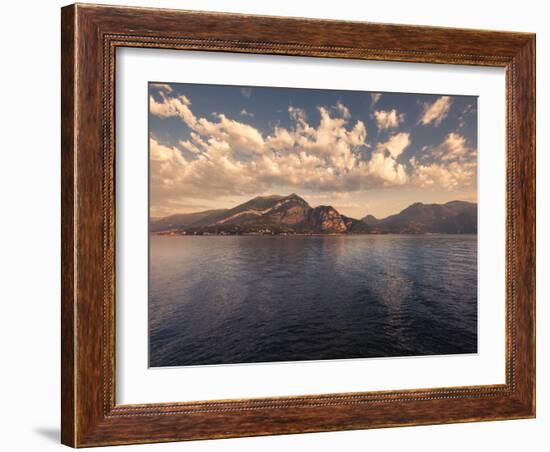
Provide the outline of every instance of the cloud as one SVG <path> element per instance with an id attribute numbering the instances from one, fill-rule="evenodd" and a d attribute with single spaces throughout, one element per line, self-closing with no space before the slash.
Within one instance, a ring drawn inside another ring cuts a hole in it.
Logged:
<path id="1" fill-rule="evenodd" d="M 154 162 L 158 162 L 161 166 L 167 163 L 172 164 L 179 165 L 187 163 L 185 159 L 181 154 L 177 148 L 163 145 L 151 138 L 150 143 L 150 159 Z M 159 174 L 163 172 L 164 171 L 160 171 Z"/>
<path id="2" fill-rule="evenodd" d="M 465 127 L 466 125 L 466 117 L 475 112 L 476 110 L 473 105 L 474 104 L 468 104 L 464 110 L 460 115 L 458 118 L 458 128 L 461 129 Z"/>
<path id="3" fill-rule="evenodd" d="M 386 111 L 382 110 L 374 112 L 374 116 L 377 124 L 378 129 L 382 129 L 397 128 L 404 120 L 404 114 L 397 114 L 396 108 L 390 111 Z"/>
<path id="4" fill-rule="evenodd" d="M 433 148 L 427 147 L 423 148 L 424 157 L 430 157 L 434 160 L 430 163 L 426 164 L 419 163 L 415 157 L 411 158 L 410 163 L 414 171 L 414 183 L 421 187 L 439 186 L 448 190 L 456 190 L 476 186 L 477 164 L 477 150 L 467 146 L 466 139 L 456 132 L 450 132 L 445 138 L 443 142 Z"/>
<path id="5" fill-rule="evenodd" d="M 422 188 L 437 186 L 450 190 L 455 190 L 468 188 L 475 185 L 476 175 L 476 170 L 477 166 L 475 162 L 460 163 L 458 162 L 452 162 L 448 164 L 433 163 L 425 165 L 418 163 L 413 156 L 410 162 L 415 171 L 415 183 Z"/>
<path id="6" fill-rule="evenodd" d="M 382 181 L 384 185 L 401 185 L 406 183 L 409 179 L 404 165 L 397 162 L 398 158 L 410 144 L 410 134 L 402 132 L 393 135 L 386 142 L 378 143 L 367 165 L 367 170 L 370 175 Z"/>
<path id="7" fill-rule="evenodd" d="M 240 115 L 243 116 L 254 117 L 254 113 L 247 111 L 244 107 L 242 110 L 241 108 Z"/>
<path id="8" fill-rule="evenodd" d="M 156 137 L 150 136 L 151 160 L 151 192 L 155 194 L 156 203 L 192 196 L 196 198 L 207 199 L 217 196 L 255 194 L 278 187 L 289 187 L 295 190 L 338 191 L 356 190 L 363 184 L 369 184 L 378 179 L 370 177 L 362 151 L 367 149 L 367 131 L 364 123 L 359 121 L 349 124 L 346 115 L 347 108 L 342 104 L 337 110 L 339 115 L 335 116 L 328 107 L 319 107 L 320 122 L 316 125 L 309 124 L 304 110 L 291 106 L 288 111 L 293 124 L 289 127 L 276 127 L 267 135 L 249 124 L 227 117 L 223 114 L 216 114 L 214 120 L 195 116 L 191 109 L 191 102 L 186 96 L 175 97 L 163 96 L 160 102 L 150 99 L 151 114 L 160 117 L 178 117 L 190 130 L 189 138 L 179 141 L 176 146 L 162 145 Z"/>
<path id="9" fill-rule="evenodd" d="M 466 158 L 470 158 L 476 156 L 475 151 L 466 145 L 466 139 L 462 135 L 452 132 L 447 135 L 445 139 L 433 152 L 443 161 L 454 160 L 462 160 Z"/>
<path id="10" fill-rule="evenodd" d="M 468 145 L 465 137 L 457 132 L 450 132 L 445 137 L 443 141 L 438 146 L 425 146 L 422 148 L 423 154 L 422 158 L 425 159 L 431 158 L 439 160 L 443 162 L 450 161 L 469 161 L 474 159 L 477 155 L 477 151 Z"/>
<path id="11" fill-rule="evenodd" d="M 388 150 L 390 154 L 393 158 L 397 158 L 410 144 L 410 134 L 402 132 L 392 135 L 386 142 L 381 144 L 382 147 Z"/>
<path id="12" fill-rule="evenodd" d="M 150 100 L 150 110 L 151 114 L 161 117 L 178 117 L 194 132 L 207 137 L 211 140 L 223 142 L 237 150 L 249 152 L 256 152 L 263 146 L 264 142 L 261 133 L 253 127 L 248 125 L 228 118 L 223 114 L 214 113 L 214 116 L 219 120 L 216 122 L 212 122 L 204 118 L 197 119 L 190 109 L 191 103 L 187 97 L 181 96 L 174 98 L 161 93 L 163 102 L 157 102 L 151 95 Z"/>
<path id="13" fill-rule="evenodd" d="M 375 108 L 373 107 L 378 103 L 382 96 L 382 94 L 380 93 L 371 93 L 371 108 Z"/>
<path id="14" fill-rule="evenodd" d="M 401 185 L 407 182 L 408 179 L 405 168 L 402 164 L 398 164 L 394 158 L 385 156 L 383 152 L 374 152 L 367 166 L 368 173 L 382 181 L 386 185 Z"/>
<path id="15" fill-rule="evenodd" d="M 305 110 L 302 109 L 297 107 L 289 106 L 288 109 L 289 116 L 295 121 L 300 122 L 298 123 L 304 124 L 306 123 L 307 117 Z"/>
<path id="16" fill-rule="evenodd" d="M 351 117 L 351 114 L 349 109 L 343 104 L 339 101 L 338 101 L 335 107 L 337 111 L 343 118 L 348 119 Z"/>
<path id="17" fill-rule="evenodd" d="M 171 93 L 173 92 L 173 88 L 168 84 L 162 83 L 151 83 L 150 86 L 151 87 L 167 93 Z"/>
<path id="18" fill-rule="evenodd" d="M 419 120 L 419 124 L 428 125 L 432 123 L 437 126 L 446 118 L 450 110 L 451 105 L 452 101 L 451 97 L 447 96 L 440 96 L 434 103 L 430 104 L 427 103 L 422 106 L 424 110 L 422 115 Z"/>
<path id="19" fill-rule="evenodd" d="M 163 92 L 159 92 L 163 102 L 157 102 L 153 96 L 150 96 L 149 101 L 149 109 L 151 114 L 160 117 L 178 117 L 187 124 L 197 122 L 189 107 L 191 103 L 186 96 L 173 97 L 169 97 Z"/>
<path id="20" fill-rule="evenodd" d="M 420 186 L 437 186 L 454 189 L 475 180 L 475 151 L 469 148 L 464 138 L 457 133 L 449 133 L 440 145 L 423 148 L 422 153 L 430 159 L 420 162 L 415 159 L 404 160 L 405 151 L 411 146 L 411 134 L 404 132 L 394 132 L 387 140 L 371 146 L 367 141 L 367 129 L 363 120 L 351 121 L 349 110 L 344 104 L 318 107 L 319 121 L 311 123 L 305 110 L 294 106 L 288 108 L 290 123 L 284 127 L 279 124 L 269 130 L 263 131 L 245 122 L 246 116 L 236 119 L 217 112 L 208 118 L 195 115 L 191 101 L 187 96 L 173 96 L 161 91 L 157 99 L 150 97 L 150 114 L 162 118 L 177 118 L 186 126 L 187 137 L 169 145 L 161 141 L 154 134 L 150 136 L 151 182 L 151 205 L 157 210 L 187 202 L 203 202 L 215 199 L 254 195 L 261 193 L 283 193 L 293 191 L 300 193 L 354 193 L 376 187 L 402 186 L 409 184 Z"/>
<path id="21" fill-rule="evenodd" d="M 252 88 L 248 87 L 243 87 L 239 89 L 241 90 L 240 91 L 242 96 L 248 99 L 250 99 L 250 98 L 252 94 Z"/>
<path id="22" fill-rule="evenodd" d="M 255 128 L 249 125 L 228 118 L 223 114 L 217 115 L 218 123 L 211 122 L 203 118 L 199 119 L 195 128 L 196 132 L 213 140 L 226 144 L 236 151 L 255 153 L 261 153 L 264 144 L 264 140 L 260 132 Z M 192 128 L 190 124 L 186 124 Z"/>

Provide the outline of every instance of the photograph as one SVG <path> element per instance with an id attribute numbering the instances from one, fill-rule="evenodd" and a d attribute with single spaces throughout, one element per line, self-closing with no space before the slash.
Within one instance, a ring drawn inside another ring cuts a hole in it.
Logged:
<path id="1" fill-rule="evenodd" d="M 549 63 L 538 57 L 548 29 L 541 6 L 532 1 L 496 14 L 490 3 L 448 10 L 399 0 L 394 4 L 343 2 L 311 5 L 294 1 L 235 6 L 230 0 L 149 5 L 123 0 L 121 6 L 87 3 L 24 6 L 24 20 L 6 20 L 17 62 L 8 90 L 7 114 L 18 124 L 7 128 L 6 218 L 17 220 L 18 230 L 5 229 L 10 268 L 21 268 L 20 277 L 6 277 L 8 314 L 5 361 L 18 371 L 7 373 L 8 411 L 24 421 L 10 425 L 6 450 L 39 450 L 140 445 L 144 450 L 184 446 L 194 449 L 268 450 L 342 450 L 385 449 L 389 442 L 410 452 L 431 450 L 444 444 L 459 452 L 491 440 L 492 449 L 507 452 L 539 444 L 548 423 L 540 414 L 544 340 L 540 342 L 540 292 L 545 281 L 535 270 L 545 249 L 545 219 L 536 203 L 545 197 L 545 177 L 535 177 L 546 157 L 540 114 Z M 31 124 L 27 118 L 37 107 L 50 109 Z M 21 146 L 21 138 L 35 139 L 37 146 Z M 12 28 L 22 22 L 33 34 Z M 37 67 L 51 68 L 37 78 Z"/>
<path id="2" fill-rule="evenodd" d="M 270 87 L 191 84 L 154 81 L 148 85 L 149 191 L 149 367 L 157 367 L 468 354 L 478 352 L 477 253 L 477 96 L 469 96 Z"/>

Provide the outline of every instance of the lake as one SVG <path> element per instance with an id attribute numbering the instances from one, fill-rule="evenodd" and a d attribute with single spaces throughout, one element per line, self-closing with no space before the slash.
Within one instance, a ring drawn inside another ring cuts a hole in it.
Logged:
<path id="1" fill-rule="evenodd" d="M 298 236 L 150 236 L 149 315 L 149 363 L 151 367 L 218 364 L 476 353 L 477 349 L 477 235 L 376 235 Z"/>

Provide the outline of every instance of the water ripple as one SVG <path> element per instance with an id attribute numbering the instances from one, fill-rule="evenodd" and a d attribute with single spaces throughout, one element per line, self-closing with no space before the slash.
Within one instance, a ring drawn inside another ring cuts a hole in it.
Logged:
<path id="1" fill-rule="evenodd" d="M 477 236 L 397 236 L 359 235 L 355 236 L 227 237 L 169 237 L 155 236 L 151 238 L 149 327 L 150 333 L 149 353 L 151 366 L 167 366 L 401 356 L 472 353 L 477 352 Z"/>

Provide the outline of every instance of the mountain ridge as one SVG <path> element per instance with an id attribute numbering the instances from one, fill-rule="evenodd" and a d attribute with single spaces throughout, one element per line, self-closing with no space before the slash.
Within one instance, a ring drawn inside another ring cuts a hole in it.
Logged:
<path id="1" fill-rule="evenodd" d="M 426 204 L 418 202 L 412 204 L 397 214 L 391 215 L 383 219 L 378 219 L 372 215 L 368 215 L 361 220 L 371 227 L 373 233 L 407 233 L 411 234 L 420 233 L 439 233 L 470 234 L 477 233 L 477 203 L 456 200 L 441 204 Z"/>
<path id="2" fill-rule="evenodd" d="M 287 196 L 276 195 L 258 196 L 229 209 L 215 209 L 187 214 L 177 214 L 150 221 L 150 232 L 157 234 L 182 235 L 195 235 L 282 234 L 422 234 L 430 233 L 469 234 L 477 233 L 477 204 L 464 201 L 453 201 L 443 204 L 426 204 L 418 202 L 412 204 L 398 213 L 381 219 L 368 215 L 359 220 L 342 214 L 329 204 L 312 207 L 295 192 Z"/>

